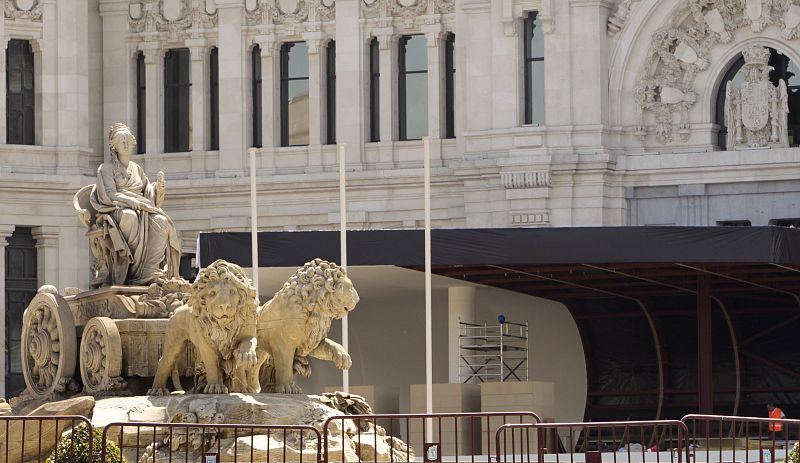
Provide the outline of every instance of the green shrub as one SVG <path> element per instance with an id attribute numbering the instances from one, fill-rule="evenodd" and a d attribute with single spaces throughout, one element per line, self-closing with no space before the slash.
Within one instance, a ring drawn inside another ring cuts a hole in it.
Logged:
<path id="1" fill-rule="evenodd" d="M 792 449 L 787 456 L 785 463 L 800 463 L 800 443 L 795 443 Z"/>
<path id="2" fill-rule="evenodd" d="M 82 423 L 75 427 L 72 431 L 64 434 L 59 441 L 56 450 L 47 458 L 46 463 L 86 463 L 89 459 L 89 431 L 86 423 Z M 114 442 L 107 442 L 105 463 L 127 463 L 121 455 L 119 447 Z M 93 452 L 99 455 L 102 450 L 102 429 L 94 429 L 92 439 Z"/>

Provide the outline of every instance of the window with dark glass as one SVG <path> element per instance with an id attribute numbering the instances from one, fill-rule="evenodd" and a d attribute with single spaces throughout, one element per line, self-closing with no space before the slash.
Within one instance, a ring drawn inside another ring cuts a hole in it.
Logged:
<path id="1" fill-rule="evenodd" d="M 331 40 L 328 44 L 326 50 L 326 113 L 327 117 L 326 122 L 326 126 L 327 144 L 336 144 L 336 46 L 335 41 Z"/>
<path id="2" fill-rule="evenodd" d="M 770 73 L 770 80 L 773 85 L 777 86 L 780 80 L 784 80 L 787 84 L 789 113 L 787 118 L 788 122 L 788 131 L 789 145 L 795 147 L 800 146 L 800 67 L 786 55 L 770 47 L 770 53 L 769 65 L 774 68 Z M 745 63 L 744 58 L 740 55 L 738 59 L 732 64 L 726 73 L 720 85 L 717 95 L 715 116 L 717 123 L 720 127 L 717 144 L 722 150 L 727 149 L 727 139 L 728 129 L 726 125 L 725 112 L 726 90 L 728 82 L 733 82 L 738 89 L 745 80 L 745 74 L 742 70 Z"/>
<path id="3" fill-rule="evenodd" d="M 6 97 L 7 139 L 6 144 L 22 144 L 31 145 L 35 144 L 35 119 L 34 58 L 31 46 L 28 41 L 11 39 L 8 43 L 6 59 L 7 87 Z"/>
<path id="4" fill-rule="evenodd" d="M 252 88 L 251 92 L 252 98 L 252 131 L 253 135 L 251 147 L 262 148 L 262 80 L 261 57 L 260 45 L 255 45 L 251 52 L 252 80 Z"/>
<path id="5" fill-rule="evenodd" d="M 370 43 L 370 58 L 369 62 L 370 72 L 370 95 L 369 99 L 370 121 L 370 142 L 380 142 L 380 55 L 378 39 L 373 37 Z"/>
<path id="6" fill-rule="evenodd" d="M 455 138 L 455 73 L 456 73 L 454 52 L 455 50 L 455 34 L 451 33 L 447 35 L 445 43 L 445 132 L 444 134 L 445 138 Z"/>
<path id="7" fill-rule="evenodd" d="M 138 154 L 144 154 L 146 151 L 146 98 L 146 70 L 144 53 L 140 51 L 137 55 L 136 65 L 137 83 L 136 99 L 137 103 L 136 129 L 137 149 Z"/>
<path id="8" fill-rule="evenodd" d="M 218 47 L 212 47 L 210 54 L 210 59 L 209 68 L 210 72 L 209 87 L 210 92 L 209 123 L 210 130 L 209 139 L 209 150 L 219 150 L 219 72 Z"/>
<path id="9" fill-rule="evenodd" d="M 190 126 L 190 97 L 191 89 L 190 66 L 190 51 L 186 48 L 167 50 L 164 60 L 165 66 L 165 97 L 164 138 L 165 152 L 180 152 L 189 150 L 190 142 L 189 130 Z"/>
<path id="10" fill-rule="evenodd" d="M 292 42 L 282 44 L 280 56 L 281 60 L 280 71 L 281 140 L 281 146 L 296 146 L 309 145 L 309 88 L 308 49 L 305 42 Z"/>
<path id="11" fill-rule="evenodd" d="M 544 124 L 544 43 L 541 31 L 541 22 L 538 12 L 529 12 L 524 21 L 524 110 L 524 124 Z"/>
<path id="12" fill-rule="evenodd" d="M 399 132 L 400 140 L 413 140 L 420 139 L 428 134 L 427 49 L 426 38 L 421 35 L 402 36 L 399 42 L 400 55 L 399 60 L 399 80 L 398 85 L 399 95 Z"/>

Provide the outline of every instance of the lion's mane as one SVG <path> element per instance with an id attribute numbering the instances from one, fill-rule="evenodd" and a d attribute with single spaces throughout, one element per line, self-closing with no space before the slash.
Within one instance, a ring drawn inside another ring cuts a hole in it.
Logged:
<path id="1" fill-rule="evenodd" d="M 220 259 L 200 271 L 197 280 L 193 283 L 188 303 L 192 308 L 192 312 L 198 325 L 205 331 L 219 350 L 223 358 L 230 359 L 235 348 L 236 338 L 242 327 L 248 322 L 254 323 L 257 315 L 258 307 L 255 289 L 244 271 L 239 266 Z M 207 291 L 209 283 L 223 280 L 234 287 L 238 292 L 242 305 L 237 308 L 237 314 L 231 322 L 225 326 L 221 326 L 216 318 L 209 312 L 207 302 Z"/>
<path id="2" fill-rule="evenodd" d="M 286 302 L 302 307 L 307 314 L 314 313 L 332 318 L 340 318 L 346 313 L 343 307 L 339 307 L 335 292 L 338 283 L 346 277 L 344 270 L 336 264 L 318 258 L 306 263 L 303 267 L 298 269 L 284 284 L 281 290 L 277 293 L 276 297 L 284 298 Z"/>

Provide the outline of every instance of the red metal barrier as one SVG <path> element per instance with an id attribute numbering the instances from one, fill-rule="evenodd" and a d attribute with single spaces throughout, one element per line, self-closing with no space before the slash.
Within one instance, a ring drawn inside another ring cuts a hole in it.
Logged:
<path id="1" fill-rule="evenodd" d="M 494 430 L 507 423 L 536 423 L 542 421 L 534 412 L 487 412 L 481 413 L 392 414 L 376 415 L 343 415 L 329 418 L 324 424 L 324 462 L 329 463 L 342 463 L 346 461 L 344 452 L 336 456 L 331 455 L 331 450 L 337 450 L 335 439 L 342 439 L 340 431 L 345 430 L 359 451 L 365 447 L 378 448 L 381 434 L 403 440 L 406 446 L 392 439 L 383 461 L 394 462 L 413 461 L 414 457 L 423 461 L 471 462 L 486 461 L 492 453 Z M 356 461 L 374 461 L 375 454 L 370 450 L 368 454 L 374 458 L 364 458 L 364 452 L 355 454 Z M 432 439 L 426 438 L 429 433 Z"/>
<path id="2" fill-rule="evenodd" d="M 800 420 L 792 419 L 777 419 L 715 415 L 688 415 L 681 419 L 687 426 L 693 436 L 691 454 L 697 463 L 713 462 L 768 463 L 784 459 L 794 443 L 800 440 Z M 782 430 L 771 431 L 778 424 Z"/>
<path id="3" fill-rule="evenodd" d="M 321 461 L 321 434 L 315 427 L 301 425 L 293 426 L 221 424 L 173 423 L 141 423 L 117 422 L 107 425 L 103 431 L 102 462 L 106 459 L 108 443 L 115 442 L 129 462 L 162 461 L 191 463 L 207 461 L 241 463 L 265 462 L 270 463 L 298 462 L 317 463 Z M 283 445 L 287 441 L 294 442 L 290 449 Z M 274 448 L 269 444 L 277 444 Z"/>
<path id="4" fill-rule="evenodd" d="M 610 422 L 514 424 L 504 425 L 496 431 L 496 458 L 498 463 L 602 463 L 689 463 L 689 433 L 685 423 L 675 420 L 633 421 Z"/>
<path id="5" fill-rule="evenodd" d="M 0 463 L 34 462 L 43 462 L 52 454 L 57 461 L 72 461 L 57 458 L 71 458 L 61 453 L 65 449 L 58 446 L 59 441 L 68 442 L 68 447 L 74 447 L 81 438 L 75 430 L 81 423 L 87 427 L 88 448 L 93 449 L 92 428 L 88 419 L 81 416 L 2 416 L 0 420 L 0 429 L 5 433 L 0 440 Z M 92 459 L 91 452 L 89 458 L 90 463 Z"/>

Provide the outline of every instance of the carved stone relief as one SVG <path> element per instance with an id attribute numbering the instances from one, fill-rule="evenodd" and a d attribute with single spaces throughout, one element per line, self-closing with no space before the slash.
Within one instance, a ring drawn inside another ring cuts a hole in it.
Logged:
<path id="1" fill-rule="evenodd" d="M 42 10 L 39 0 L 5 0 L 5 18 L 10 19 L 18 19 L 36 21 L 42 21 Z"/>
<path id="2" fill-rule="evenodd" d="M 542 188 L 548 188 L 551 184 L 550 173 L 547 171 L 527 171 L 523 172 L 505 172 L 501 174 L 501 178 L 503 185 L 506 189 L 519 189 Z"/>
<path id="3" fill-rule="evenodd" d="M 640 0 L 621 0 L 609 18 L 607 27 L 609 36 L 613 36 L 623 29 L 626 23 L 627 19 L 634 7 L 638 4 Z"/>
<path id="4" fill-rule="evenodd" d="M 412 26 L 416 17 L 425 15 L 430 12 L 437 14 L 449 14 L 454 12 L 455 8 L 455 0 L 362 0 L 362 16 L 365 18 L 386 18 L 393 17 L 402 18 L 408 27 L 409 22 Z"/>
<path id="5" fill-rule="evenodd" d="M 335 19 L 335 0 L 258 0 L 253 8 L 246 8 L 245 17 L 247 26 L 255 26 L 269 23 L 291 27 L 310 21 L 331 21 Z"/>
<path id="6" fill-rule="evenodd" d="M 648 133 L 645 123 L 645 113 L 652 112 L 655 116 L 656 122 L 655 135 L 658 143 L 665 144 L 673 142 L 676 125 L 681 139 L 687 141 L 691 133 L 689 114 L 697 99 L 694 86 L 696 74 L 708 67 L 710 50 L 717 44 L 732 41 L 735 31 L 745 27 L 758 32 L 771 25 L 781 28 L 783 37 L 797 38 L 800 21 L 800 6 L 794 4 L 792 0 L 745 0 L 734 2 L 722 0 L 685 0 L 679 9 L 671 15 L 671 22 L 653 34 L 647 59 L 640 73 L 635 92 L 635 99 L 639 115 L 639 124 L 633 131 L 643 144 Z M 624 1 L 619 8 L 626 6 Z"/>
<path id="7" fill-rule="evenodd" d="M 777 87 L 772 85 L 769 75 L 772 68 L 769 64 L 770 50 L 760 46 L 749 46 L 743 52 L 745 63 L 743 70 L 745 74 L 745 82 L 737 89 L 733 82 L 728 82 L 726 90 L 725 117 L 728 133 L 727 146 L 731 148 L 741 146 L 757 148 L 773 145 L 788 147 L 787 115 L 788 111 L 788 94 L 786 82 L 781 79 Z"/>
<path id="8" fill-rule="evenodd" d="M 214 11 L 209 14 L 209 2 L 205 0 L 144 0 L 140 1 L 133 1 L 129 6 L 129 26 L 131 32 L 144 33 L 164 32 L 174 39 L 185 34 L 190 30 L 215 28 L 219 22 L 215 4 L 211 5 Z"/>

